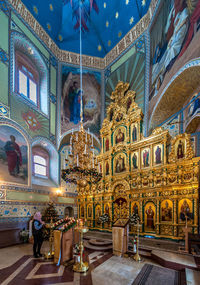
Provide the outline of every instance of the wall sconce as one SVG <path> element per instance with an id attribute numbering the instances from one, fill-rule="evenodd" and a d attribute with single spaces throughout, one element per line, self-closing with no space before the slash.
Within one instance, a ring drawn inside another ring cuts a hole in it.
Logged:
<path id="1" fill-rule="evenodd" d="M 57 197 L 58 196 L 61 196 L 62 192 L 61 189 L 57 189 L 56 192 Z"/>

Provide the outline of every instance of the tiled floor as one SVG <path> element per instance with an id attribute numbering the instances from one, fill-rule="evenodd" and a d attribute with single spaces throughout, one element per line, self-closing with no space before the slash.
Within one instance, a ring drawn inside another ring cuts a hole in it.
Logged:
<path id="1" fill-rule="evenodd" d="M 32 244 L 26 244 L 17 246 L 1 249 L 0 250 L 0 285 L 42 285 L 46 284 L 59 285 L 104 285 L 125 285 L 132 284 L 134 279 L 140 271 L 144 264 L 148 263 L 159 266 L 156 262 L 148 258 L 143 258 L 142 263 L 137 263 L 131 258 L 121 258 L 112 255 L 112 252 L 97 251 L 89 250 L 85 251 L 85 259 L 90 263 L 89 272 L 82 274 L 74 273 L 70 264 L 68 267 L 61 266 L 57 266 L 50 260 L 47 261 L 41 258 L 37 259 L 33 258 L 32 253 Z M 157 251 L 157 253 L 174 262 L 180 262 L 183 264 L 188 264 L 193 267 L 196 267 L 193 257 L 183 256 L 179 254 L 171 253 L 165 252 L 167 253 Z M 48 243 L 43 244 L 42 252 L 48 252 Z"/>

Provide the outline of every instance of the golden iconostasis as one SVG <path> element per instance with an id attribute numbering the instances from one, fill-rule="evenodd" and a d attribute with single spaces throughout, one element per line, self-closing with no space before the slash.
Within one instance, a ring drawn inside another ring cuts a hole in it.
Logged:
<path id="1" fill-rule="evenodd" d="M 88 194 L 78 198 L 79 217 L 87 219 L 88 226 L 93 229 L 97 229 L 107 231 L 112 231 L 112 223 L 119 218 L 128 218 L 134 213 L 139 214 L 142 225 L 140 230 L 140 234 L 145 235 L 151 235 L 161 237 L 169 237 L 175 239 L 180 239 L 184 236 L 183 229 L 187 220 L 191 233 L 197 233 L 198 227 L 198 182 L 199 162 L 200 158 L 194 156 L 189 134 L 180 134 L 173 138 L 171 138 L 167 130 L 160 128 L 155 129 L 149 137 L 143 137 L 142 130 L 142 123 L 143 115 L 141 110 L 135 102 L 135 92 L 128 90 L 130 84 L 119 82 L 111 97 L 113 101 L 110 105 L 107 111 L 107 116 L 104 120 L 101 131 L 102 145 L 102 149 L 100 155 L 98 156 L 99 168 L 102 172 L 103 178 L 97 185 L 93 185 L 88 188 Z M 109 222 L 101 223 L 99 219 L 105 212 L 109 217 Z M 134 226 L 130 226 L 130 231 L 132 234 L 136 230 Z"/>

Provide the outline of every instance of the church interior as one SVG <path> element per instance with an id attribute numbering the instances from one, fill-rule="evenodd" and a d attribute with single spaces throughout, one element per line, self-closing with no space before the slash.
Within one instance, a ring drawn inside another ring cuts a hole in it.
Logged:
<path id="1" fill-rule="evenodd" d="M 40 285 L 44 284 L 61 285 L 111 285 L 200 285 L 200 42 L 200 0 L 16 0 L 0 0 L 0 25 L 1 29 L 0 44 L 0 285 Z"/>

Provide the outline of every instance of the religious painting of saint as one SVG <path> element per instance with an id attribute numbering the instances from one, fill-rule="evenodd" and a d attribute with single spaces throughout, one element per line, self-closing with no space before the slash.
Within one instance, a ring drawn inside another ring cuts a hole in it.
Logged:
<path id="1" fill-rule="evenodd" d="M 179 201 L 179 217 L 181 222 L 182 222 L 186 221 L 186 217 L 188 221 L 189 221 L 193 219 L 192 204 L 191 200 L 187 199 L 183 199 Z"/>
<path id="2" fill-rule="evenodd" d="M 115 144 L 117 144 L 124 141 L 125 138 L 124 133 L 124 131 L 123 133 L 120 127 L 115 138 Z"/>
<path id="3" fill-rule="evenodd" d="M 16 129 L 8 125 L 3 125 L 3 123 L 0 127 L 0 167 L 1 179 L 4 181 L 19 184 L 28 184 L 28 145 L 26 140 L 24 136 Z"/>
<path id="4" fill-rule="evenodd" d="M 132 161 L 133 169 L 137 169 L 138 167 L 138 153 L 134 152 L 133 156 L 132 157 Z"/>
<path id="5" fill-rule="evenodd" d="M 133 202 L 132 205 L 132 214 L 139 215 L 139 204 L 137 202 Z"/>
<path id="6" fill-rule="evenodd" d="M 180 159 L 184 157 L 185 155 L 184 144 L 182 140 L 179 140 L 177 147 L 177 153 L 176 151 L 177 155 L 177 159 Z"/>
<path id="7" fill-rule="evenodd" d="M 80 216 L 83 217 L 84 217 L 84 206 L 80 206 Z"/>
<path id="8" fill-rule="evenodd" d="M 92 206 L 90 205 L 88 205 L 88 218 L 91 218 L 92 216 Z"/>
<path id="9" fill-rule="evenodd" d="M 97 205 L 95 211 L 95 218 L 98 219 L 101 215 L 101 209 L 100 205 Z"/>
<path id="10" fill-rule="evenodd" d="M 109 164 L 110 163 L 106 162 L 106 175 L 109 175 Z"/>
<path id="11" fill-rule="evenodd" d="M 162 201 L 161 206 L 161 221 L 165 221 L 163 222 L 168 221 L 166 222 L 172 221 L 172 210 L 173 206 L 172 201 L 168 200 L 164 200 L 166 201 Z"/>
<path id="12" fill-rule="evenodd" d="M 137 126 L 135 125 L 133 125 L 132 134 L 132 142 L 137 141 Z"/>
<path id="13" fill-rule="evenodd" d="M 188 120 L 194 115 L 195 115 L 200 112 L 200 94 L 196 93 L 195 93 L 191 99 L 191 103 L 188 108 L 187 111 L 187 120 Z"/>
<path id="14" fill-rule="evenodd" d="M 120 155 L 119 156 L 116 160 L 115 163 L 115 171 L 116 173 L 120 173 L 126 170 L 125 165 L 125 160 L 124 156 Z"/>
<path id="15" fill-rule="evenodd" d="M 130 108 L 132 101 L 133 100 L 129 97 L 127 101 L 127 113 Z"/>
<path id="16" fill-rule="evenodd" d="M 150 164 L 150 150 L 151 149 L 147 148 L 141 151 L 143 152 L 141 153 L 142 157 L 142 166 L 144 167 L 148 167 Z"/>
<path id="17" fill-rule="evenodd" d="M 105 145 L 105 151 L 109 151 L 109 138 L 106 138 Z"/>
<path id="18" fill-rule="evenodd" d="M 106 204 L 105 207 L 104 211 L 106 215 L 107 214 L 109 217 L 110 213 L 110 209 L 108 204 Z"/>
<path id="19" fill-rule="evenodd" d="M 163 153 L 162 152 L 163 147 L 161 144 L 159 145 L 154 146 L 154 164 L 158 164 L 162 163 L 163 158 L 161 157 L 163 157 Z"/>
<path id="20" fill-rule="evenodd" d="M 165 0 L 159 12 L 156 16 L 154 23 L 151 28 L 150 34 L 151 42 L 151 60 L 152 80 L 151 78 L 152 88 L 151 93 L 154 93 L 156 90 L 157 81 L 161 80 L 160 86 L 162 86 L 162 90 L 165 88 L 167 80 L 164 80 L 167 73 L 171 77 L 170 71 L 173 65 L 174 70 L 178 70 L 178 65 L 182 66 L 186 63 L 183 55 L 187 49 L 191 54 L 199 43 L 199 39 L 194 30 L 195 25 L 199 22 L 200 16 L 200 5 L 198 0 L 190 0 L 186 1 L 174 0 Z M 192 40 L 194 36 L 197 39 Z"/>
<path id="21" fill-rule="evenodd" d="M 101 73 L 84 69 L 83 72 L 83 83 L 82 90 L 80 90 L 80 68 L 72 67 L 63 65 L 61 70 L 62 74 L 62 85 L 61 108 L 61 130 L 62 134 L 74 128 L 77 128 L 80 122 L 81 104 L 81 94 L 83 99 L 83 125 L 92 130 L 94 134 L 99 136 L 100 125 L 101 103 Z"/>
<path id="22" fill-rule="evenodd" d="M 156 216 L 155 205 L 151 202 L 150 202 L 145 205 L 145 230 L 148 231 L 155 231 L 155 214 Z"/>

